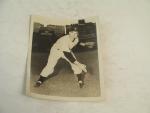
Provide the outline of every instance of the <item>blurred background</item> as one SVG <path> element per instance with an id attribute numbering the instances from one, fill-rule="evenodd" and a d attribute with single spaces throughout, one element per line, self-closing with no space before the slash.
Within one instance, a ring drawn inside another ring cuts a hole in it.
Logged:
<path id="1" fill-rule="evenodd" d="M 85 19 L 81 19 L 77 21 L 79 22 L 78 23 L 67 25 L 66 26 L 60 25 L 51 25 L 51 24 L 44 26 L 44 24 L 38 23 L 35 22 L 34 25 L 32 47 L 32 52 L 49 52 L 49 51 L 52 46 L 57 40 L 58 39 L 63 36 L 67 34 L 68 34 L 70 29 L 77 28 L 79 33 L 79 41 L 82 42 L 87 43 L 92 43 L 92 46 L 90 48 L 86 48 L 79 45 L 78 45 L 72 50 L 76 52 L 85 51 L 93 50 L 97 48 L 96 28 L 96 23 L 90 22 L 86 22 Z"/>

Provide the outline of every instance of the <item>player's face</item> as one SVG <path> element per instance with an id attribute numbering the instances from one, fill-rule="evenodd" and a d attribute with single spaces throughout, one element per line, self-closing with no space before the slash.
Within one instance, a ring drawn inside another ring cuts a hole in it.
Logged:
<path id="1" fill-rule="evenodd" d="M 73 34 L 74 37 L 78 37 L 78 32 L 76 31 L 74 31 Z"/>
<path id="2" fill-rule="evenodd" d="M 73 40 L 77 38 L 78 38 L 78 32 L 76 31 L 73 31 L 69 32 L 69 37 L 70 35 L 71 40 Z"/>

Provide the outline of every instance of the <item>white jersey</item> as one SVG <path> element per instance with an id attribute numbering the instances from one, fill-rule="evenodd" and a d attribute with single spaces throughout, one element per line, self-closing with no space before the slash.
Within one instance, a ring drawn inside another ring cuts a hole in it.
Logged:
<path id="1" fill-rule="evenodd" d="M 78 38 L 75 38 L 74 42 L 73 40 L 72 42 L 69 36 L 69 35 L 66 35 L 57 40 L 55 44 L 53 45 L 52 49 L 56 49 L 62 51 L 70 52 L 73 47 L 77 45 L 78 41 Z"/>

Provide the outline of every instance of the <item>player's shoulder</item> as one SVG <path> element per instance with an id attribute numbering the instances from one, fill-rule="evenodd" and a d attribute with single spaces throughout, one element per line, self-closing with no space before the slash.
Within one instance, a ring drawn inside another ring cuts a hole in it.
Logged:
<path id="1" fill-rule="evenodd" d="M 69 38 L 69 35 L 65 35 L 63 36 L 61 37 L 63 38 Z"/>
<path id="2" fill-rule="evenodd" d="M 69 35 L 65 35 L 60 38 L 62 40 L 66 40 L 66 42 L 69 38 Z"/>

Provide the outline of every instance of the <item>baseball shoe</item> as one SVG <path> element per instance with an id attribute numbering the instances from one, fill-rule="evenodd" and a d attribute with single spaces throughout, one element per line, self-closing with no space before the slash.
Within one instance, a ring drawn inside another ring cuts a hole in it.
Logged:
<path id="1" fill-rule="evenodd" d="M 35 87 L 38 87 L 42 85 L 43 83 L 47 78 L 48 77 L 44 77 L 40 75 L 40 76 L 35 85 Z"/>
<path id="2" fill-rule="evenodd" d="M 83 88 L 84 84 L 84 82 L 83 81 L 79 81 L 79 87 L 82 88 Z"/>
<path id="3" fill-rule="evenodd" d="M 41 81 L 37 81 L 35 85 L 34 86 L 34 87 L 38 87 L 42 85 L 42 82 Z"/>

